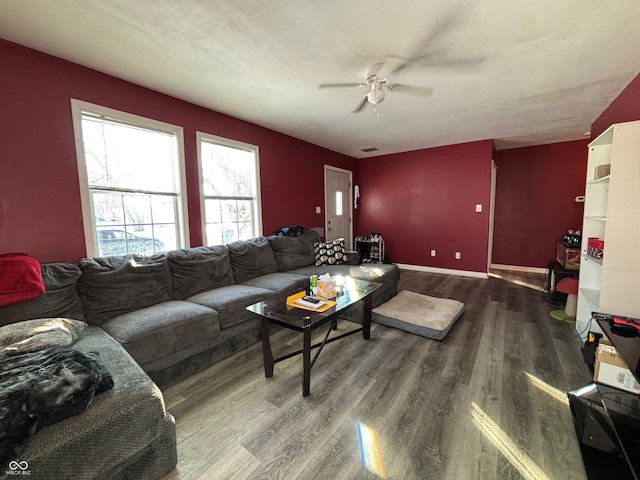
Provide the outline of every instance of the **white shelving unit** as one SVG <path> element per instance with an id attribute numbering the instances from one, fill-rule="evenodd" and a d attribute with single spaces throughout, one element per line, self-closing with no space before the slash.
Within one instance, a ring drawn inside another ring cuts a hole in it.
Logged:
<path id="1" fill-rule="evenodd" d="M 581 260 L 576 325 L 576 329 L 584 341 L 589 330 L 599 331 L 594 321 L 590 324 L 591 314 L 595 311 L 640 318 L 640 121 L 612 125 L 589 145 L 581 251 Z M 588 240 L 591 236 L 605 238 L 603 259 L 597 259 L 587 254 Z M 611 164 L 610 175 L 595 179 L 596 166 Z"/>
<path id="2" fill-rule="evenodd" d="M 383 263 L 385 254 L 384 249 L 384 241 L 381 235 L 373 239 L 369 237 L 355 237 L 356 246 L 356 250 L 363 252 L 360 259 L 362 263 Z M 366 249 L 361 247 L 366 246 Z"/>

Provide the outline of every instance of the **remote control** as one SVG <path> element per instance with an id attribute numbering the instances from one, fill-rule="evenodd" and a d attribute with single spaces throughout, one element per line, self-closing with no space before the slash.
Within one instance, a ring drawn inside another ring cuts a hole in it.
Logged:
<path id="1" fill-rule="evenodd" d="M 314 297 L 309 296 L 305 296 L 301 299 L 307 302 L 315 304 L 319 303 L 319 299 L 314 298 Z"/>

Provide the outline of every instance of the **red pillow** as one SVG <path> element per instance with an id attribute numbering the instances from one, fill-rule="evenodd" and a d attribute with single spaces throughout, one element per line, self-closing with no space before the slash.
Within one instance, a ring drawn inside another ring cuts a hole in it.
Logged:
<path id="1" fill-rule="evenodd" d="M 32 299 L 37 297 L 44 293 L 44 288 L 39 261 L 23 253 L 8 253 L 6 254 L 0 254 L 0 307 L 15 303 Z"/>

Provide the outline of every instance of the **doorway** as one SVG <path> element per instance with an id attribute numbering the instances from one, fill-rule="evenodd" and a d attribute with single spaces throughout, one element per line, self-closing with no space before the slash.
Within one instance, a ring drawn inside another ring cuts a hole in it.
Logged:
<path id="1" fill-rule="evenodd" d="M 352 172 L 335 167 L 325 165 L 325 237 L 327 242 L 339 238 L 344 238 L 347 250 L 352 250 L 353 246 L 353 224 L 352 220 L 353 212 L 352 205 L 353 201 L 352 196 Z"/>

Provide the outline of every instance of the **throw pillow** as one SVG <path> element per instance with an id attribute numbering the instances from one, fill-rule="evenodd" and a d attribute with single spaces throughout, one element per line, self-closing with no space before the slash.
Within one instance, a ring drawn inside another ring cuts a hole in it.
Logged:
<path id="1" fill-rule="evenodd" d="M 45 290 L 43 283 L 40 265 L 37 260 L 23 253 L 8 253 L 4 254 L 0 254 L 0 271 L 3 273 L 0 276 L 0 306 L 4 306 L 33 299 L 41 295 Z"/>
<path id="2" fill-rule="evenodd" d="M 0 354 L 7 353 L 31 352 L 47 348 L 68 346 L 74 343 L 87 325 L 84 321 L 62 318 L 45 318 L 24 321 L 0 327 Z"/>
<path id="3" fill-rule="evenodd" d="M 348 257 L 343 238 L 341 238 L 327 242 L 318 242 L 314 243 L 315 257 L 316 261 L 315 265 L 318 266 L 343 264 L 348 261 Z"/>

